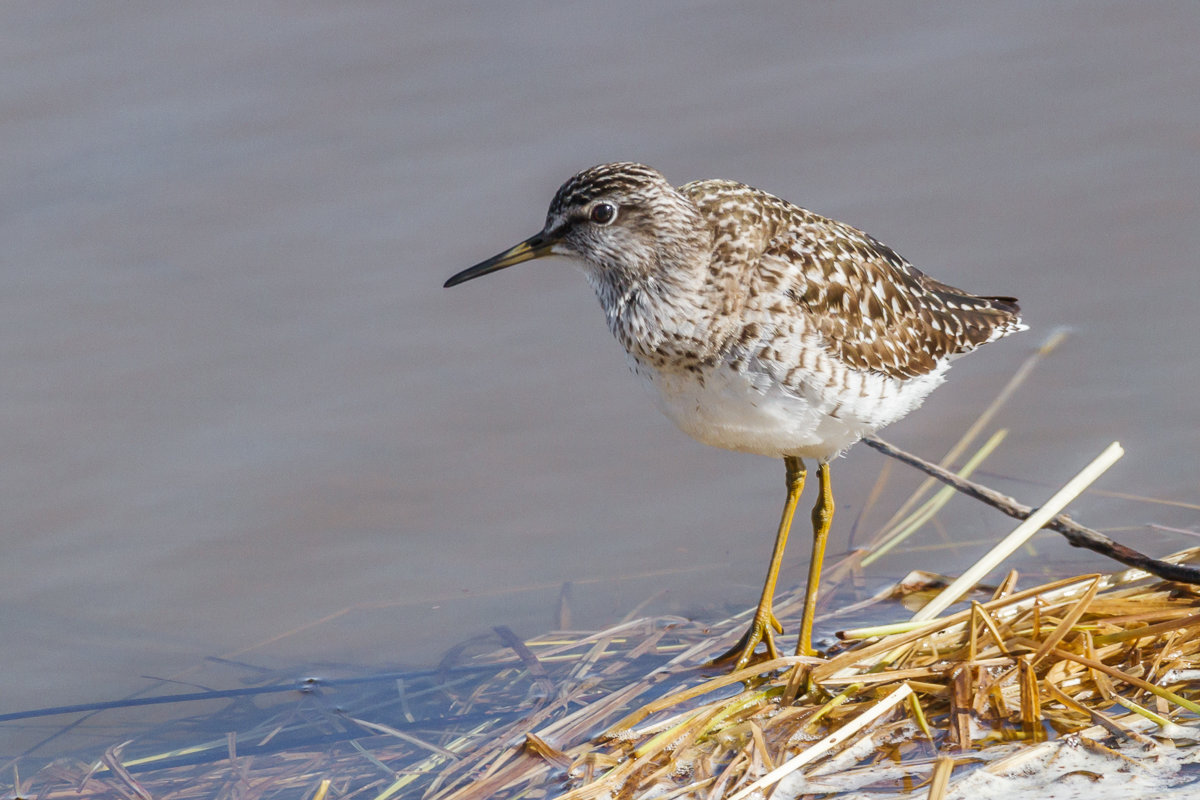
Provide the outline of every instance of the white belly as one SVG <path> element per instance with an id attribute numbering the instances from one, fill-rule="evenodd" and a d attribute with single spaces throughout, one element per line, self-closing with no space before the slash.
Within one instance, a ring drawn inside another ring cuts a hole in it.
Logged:
<path id="1" fill-rule="evenodd" d="M 835 457 L 867 434 L 908 414 L 942 381 L 947 362 L 928 375 L 901 381 L 876 374 L 855 373 L 849 387 L 834 387 L 817 379 L 801 381 L 798 390 L 785 388 L 762 372 L 738 372 L 725 364 L 701 373 L 659 373 L 634 363 L 635 371 L 654 386 L 661 409 L 679 428 L 697 440 L 715 447 L 775 457 L 794 456 L 825 460 Z"/>

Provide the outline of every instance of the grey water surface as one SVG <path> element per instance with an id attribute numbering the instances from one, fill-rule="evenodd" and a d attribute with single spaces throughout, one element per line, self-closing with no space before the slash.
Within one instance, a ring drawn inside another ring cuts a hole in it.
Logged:
<path id="1" fill-rule="evenodd" d="M 1018 295 L 1032 330 L 962 359 L 923 409 L 883 435 L 933 459 L 949 447 L 1032 351 L 1059 325 L 1072 332 L 996 418 L 1010 436 L 986 466 L 985 480 L 1036 505 L 1114 439 L 1129 454 L 1071 509 L 1078 518 L 1154 555 L 1195 544 L 1195 538 L 1147 525 L 1197 531 L 1200 250 L 1200 17 L 1191 3 L 729 3 L 239 2 L 84 4 L 41 0 L 0 5 L 0 642 L 4 642 L 0 712 L 115 699 L 153 687 L 238 686 L 238 666 L 214 672 L 209 657 L 300 675 L 330 666 L 367 671 L 433 663 L 449 645 L 502 624 L 528 636 L 553 627 L 561 584 L 570 581 L 573 625 L 609 625 L 654 595 L 653 610 L 703 615 L 754 603 L 783 495 L 783 467 L 771 460 L 707 449 L 675 430 L 628 371 L 583 278 L 564 261 L 539 261 L 448 291 L 442 280 L 536 231 L 556 186 L 576 170 L 605 160 L 641 159 L 680 183 L 703 176 L 739 179 L 870 231 L 936 278 L 981 293 Z M 870 580 L 891 580 L 918 566 L 954 573 L 1012 525 L 969 500 L 956 500 L 915 546 L 965 541 L 963 547 L 899 552 L 872 565 Z M 833 466 L 839 507 L 829 553 L 843 552 L 884 458 L 861 446 Z M 0 725 L 0 754 L 45 756 L 106 737 L 85 727 L 40 746 L 72 717 Z M 1045 533 L 1013 561 L 1029 577 L 1111 567 Z M 897 467 L 876 507 L 858 521 L 857 540 L 867 539 L 920 479 Z M 782 582 L 801 581 L 806 557 L 803 534 L 795 536 Z M 1111 495 L 1160 497 L 1174 506 Z"/>

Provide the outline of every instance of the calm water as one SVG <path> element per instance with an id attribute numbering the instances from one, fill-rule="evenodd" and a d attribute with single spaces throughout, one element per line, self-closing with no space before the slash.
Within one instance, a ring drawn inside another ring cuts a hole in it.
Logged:
<path id="1" fill-rule="evenodd" d="M 81 4 L 40 1 L 0 5 L 0 375 L 4 683 L 0 712 L 121 697 L 154 685 L 146 675 L 235 686 L 238 672 L 203 673 L 204 658 L 219 655 L 296 674 L 334 662 L 363 670 L 430 663 L 451 643 L 504 623 L 527 635 L 549 628 L 561 583 L 571 581 L 576 624 L 609 624 L 661 589 L 659 608 L 693 613 L 755 601 L 782 495 L 782 467 L 770 460 L 707 449 L 675 431 L 629 374 L 583 279 L 563 262 L 544 261 L 447 292 L 444 278 L 536 231 L 556 186 L 578 168 L 615 158 L 648 161 L 679 183 L 698 177 L 738 178 L 869 230 L 938 278 L 981 292 L 1019 295 L 1033 330 L 963 360 L 923 410 L 885 435 L 929 457 L 941 455 L 1051 328 L 1068 324 L 1074 333 L 1000 415 L 1013 433 L 988 465 L 989 481 L 1036 504 L 1115 438 L 1129 453 L 1100 483 L 1101 489 L 1197 503 L 1200 255 L 1200 19 L 1191 3 L 1018 3 L 915 7 L 888 3 L 658 4 L 320 3 Z M 1200 530 L 1197 510 L 1091 494 L 1075 505 L 1076 516 L 1156 555 L 1195 543 L 1146 524 Z M 840 551 L 884 459 L 862 447 L 835 465 L 839 508 L 830 552 Z M 993 537 L 1011 528 L 998 514 L 958 500 L 922 542 Z M 1109 566 L 1046 535 L 1016 565 L 1029 573 Z M 19 754 L 71 718 L 0 727 L 0 754 Z M 899 471 L 869 529 L 918 481 Z M 871 568 L 880 581 L 924 562 L 900 553 Z M 926 565 L 952 572 L 979 551 L 962 547 Z M 799 544 L 782 580 L 801 581 L 806 554 Z M 83 730 L 37 752 L 79 745 Z"/>

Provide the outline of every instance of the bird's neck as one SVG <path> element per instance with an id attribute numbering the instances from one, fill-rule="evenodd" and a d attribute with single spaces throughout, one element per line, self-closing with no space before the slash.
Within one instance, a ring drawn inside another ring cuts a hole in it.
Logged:
<path id="1" fill-rule="evenodd" d="M 710 247 L 696 246 L 691 252 L 684 250 L 671 253 L 668 259 L 661 256 L 635 272 L 617 269 L 587 270 L 588 277 L 604 310 L 609 328 L 630 355 L 640 363 L 658 370 L 683 370 L 710 365 L 720 359 L 729 332 L 720 329 L 720 302 L 709 274 Z"/>

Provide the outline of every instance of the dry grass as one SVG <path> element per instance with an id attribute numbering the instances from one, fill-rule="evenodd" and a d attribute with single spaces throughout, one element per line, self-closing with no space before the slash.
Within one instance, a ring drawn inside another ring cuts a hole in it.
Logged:
<path id="1" fill-rule="evenodd" d="M 280 698 L 264 690 L 247 714 L 247 696 L 236 697 L 197 727 L 213 730 L 240 720 L 244 726 L 217 739 L 155 753 L 154 745 L 171 737 L 166 729 L 108 749 L 94 764 L 62 760 L 25 779 L 15 775 L 14 794 L 25 797 L 288 797 L 561 798 L 640 797 L 730 798 L 783 781 L 780 797 L 869 787 L 882 795 L 919 789 L 940 797 L 957 777 L 991 760 L 1081 731 L 1098 748 L 1106 737 L 1150 743 L 1153 737 L 1193 736 L 1200 697 L 1200 597 L 1194 587 L 1162 583 L 1132 571 L 1108 576 L 1083 576 L 1019 591 L 1012 579 L 957 613 L 904 630 L 850 631 L 825 659 L 783 658 L 728 675 L 698 666 L 727 646 L 746 622 L 743 614 L 709 628 L 678 618 L 637 619 L 596 633 L 556 632 L 523 643 L 508 633 L 460 647 L 439 670 L 288 688 Z M 859 617 L 899 616 L 931 591 L 920 575 L 847 610 Z M 804 598 L 797 592 L 780 598 L 779 615 L 794 618 Z"/>

